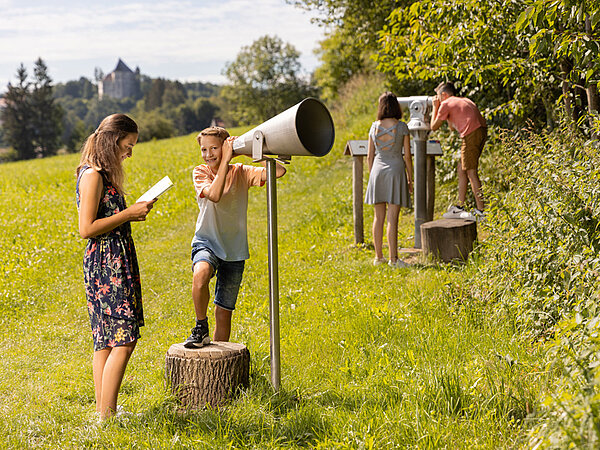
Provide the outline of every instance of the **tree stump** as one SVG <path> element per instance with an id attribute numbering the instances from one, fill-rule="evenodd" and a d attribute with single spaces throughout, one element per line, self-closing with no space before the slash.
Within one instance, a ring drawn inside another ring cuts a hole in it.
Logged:
<path id="1" fill-rule="evenodd" d="M 195 410 L 200 409 L 207 405 L 217 407 L 222 405 L 232 398 L 238 386 L 248 387 L 249 381 L 249 371 L 250 353 L 244 345 L 238 343 L 224 342 L 214 342 L 199 349 L 187 349 L 182 343 L 174 344 L 169 348 L 166 357 L 166 377 L 172 391 L 179 400 L 183 408 Z"/>
<path id="2" fill-rule="evenodd" d="M 466 260 L 469 254 L 473 249 L 473 244 L 477 237 L 477 227 L 475 221 L 460 219 L 442 219 L 422 224 L 420 229 L 423 254 L 430 255 L 434 258 L 445 262 L 449 262 L 457 260 Z"/>

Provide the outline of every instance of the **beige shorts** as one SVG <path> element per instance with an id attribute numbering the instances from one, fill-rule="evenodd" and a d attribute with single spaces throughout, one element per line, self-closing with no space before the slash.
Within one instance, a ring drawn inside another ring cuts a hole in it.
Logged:
<path id="1" fill-rule="evenodd" d="M 462 138 L 461 153 L 461 165 L 463 170 L 478 169 L 478 162 L 487 138 L 487 128 L 481 127 Z"/>

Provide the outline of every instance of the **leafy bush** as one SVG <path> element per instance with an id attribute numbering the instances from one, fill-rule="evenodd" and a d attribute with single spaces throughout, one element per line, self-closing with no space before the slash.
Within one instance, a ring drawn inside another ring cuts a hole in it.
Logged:
<path id="1" fill-rule="evenodd" d="M 600 392 L 597 387 L 600 380 L 600 343 L 598 332 L 600 321 L 598 298 L 600 263 L 600 184 L 600 156 L 593 143 L 587 142 L 567 125 L 555 131 L 539 134 L 527 133 L 522 137 L 505 134 L 503 151 L 497 153 L 498 178 L 494 186 L 495 193 L 490 202 L 488 226 L 489 236 L 481 246 L 482 261 L 471 277 L 471 294 L 475 300 L 490 302 L 498 319 L 511 320 L 516 331 L 534 340 L 542 340 L 547 346 L 548 372 L 558 375 L 557 388 L 544 400 L 543 421 L 532 432 L 531 444 L 545 446 L 591 445 L 600 442 Z"/>

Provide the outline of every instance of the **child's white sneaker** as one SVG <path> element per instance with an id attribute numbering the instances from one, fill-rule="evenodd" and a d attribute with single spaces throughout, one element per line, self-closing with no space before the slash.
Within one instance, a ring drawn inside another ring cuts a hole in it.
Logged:
<path id="1" fill-rule="evenodd" d="M 461 218 L 462 213 L 463 214 L 469 214 L 469 213 L 465 211 L 463 207 L 455 205 L 450 205 L 447 210 L 447 212 L 442 215 L 443 218 L 450 219 L 456 219 Z"/>
<path id="2" fill-rule="evenodd" d="M 480 223 L 485 222 L 486 218 L 486 215 L 484 211 L 480 210 L 477 208 L 475 208 L 471 213 L 475 220 Z"/>

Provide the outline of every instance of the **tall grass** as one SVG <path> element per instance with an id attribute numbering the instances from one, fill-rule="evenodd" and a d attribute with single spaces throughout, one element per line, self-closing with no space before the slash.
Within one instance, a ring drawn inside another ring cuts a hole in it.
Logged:
<path id="1" fill-rule="evenodd" d="M 251 383 L 230 405 L 221 409 L 182 414 L 164 382 L 165 354 L 169 346 L 184 339 L 193 324 L 189 251 L 197 212 L 190 172 L 200 159 L 194 136 L 138 144 L 126 168 L 130 201 L 166 174 L 176 183 L 155 206 L 147 221 L 132 226 L 140 263 L 147 324 L 124 377 L 119 402 L 135 414 L 127 420 L 96 425 L 91 370 L 92 346 L 82 282 L 81 260 L 85 242 L 78 237 L 73 171 L 77 164 L 76 154 L 0 165 L 0 245 L 2 249 L 0 269 L 0 430 L 7 448 L 149 447 L 153 448 L 487 448 L 512 447 L 524 442 L 524 419 L 540 396 L 539 351 L 514 335 L 510 324 L 487 320 L 487 310 L 472 302 L 461 300 L 463 272 L 475 268 L 418 264 L 401 270 L 372 265 L 372 246 L 354 247 L 351 203 L 351 160 L 341 155 L 347 138 L 364 138 L 375 110 L 370 104 L 351 119 L 336 108 L 337 140 L 331 153 L 323 158 L 293 158 L 285 177 L 277 181 L 279 230 L 282 390 L 275 394 L 269 384 L 269 356 L 266 206 L 264 189 L 252 188 L 248 214 L 251 257 L 247 264 L 233 323 L 232 340 L 246 344 L 251 353 Z M 409 246 L 413 225 L 409 212 L 401 220 L 400 235 Z M 370 92 L 379 94 L 378 81 L 365 79 L 357 90 Z M 366 208 L 365 224 L 373 214 Z"/>

